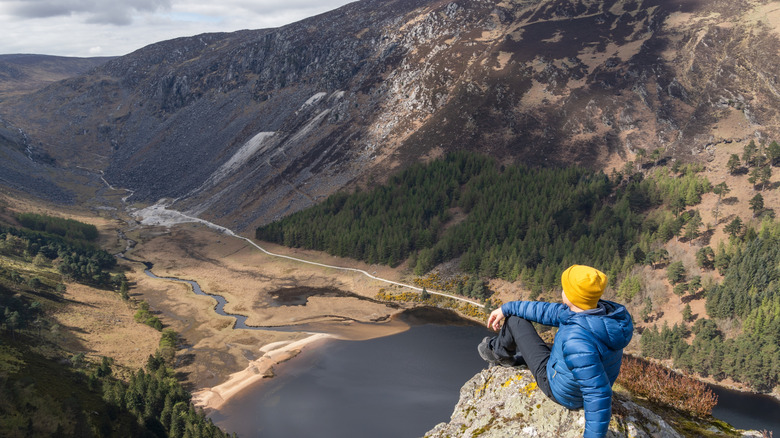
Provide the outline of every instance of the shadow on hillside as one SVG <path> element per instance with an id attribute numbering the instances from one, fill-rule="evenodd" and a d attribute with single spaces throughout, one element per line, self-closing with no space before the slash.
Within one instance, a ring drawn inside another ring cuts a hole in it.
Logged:
<path id="1" fill-rule="evenodd" d="M 711 239 L 716 229 L 712 228 L 705 231 L 701 233 L 697 240 L 700 243 L 704 246 L 710 245 Z"/>
<path id="2" fill-rule="evenodd" d="M 692 301 L 702 299 L 704 298 L 704 291 L 702 290 L 694 294 L 683 296 L 680 301 L 684 304 L 690 303 Z"/>

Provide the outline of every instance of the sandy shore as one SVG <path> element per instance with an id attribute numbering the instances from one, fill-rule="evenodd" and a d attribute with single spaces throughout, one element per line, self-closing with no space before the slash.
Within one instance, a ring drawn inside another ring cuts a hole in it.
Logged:
<path id="1" fill-rule="evenodd" d="M 227 381 L 214 387 L 200 390 L 193 393 L 193 404 L 197 407 L 208 409 L 218 409 L 233 396 L 262 379 L 273 377 L 273 366 L 290 359 L 299 354 L 305 346 L 334 336 L 327 334 L 314 334 L 301 340 L 292 342 L 282 341 L 266 345 L 259 350 L 264 355 L 256 360 L 250 362 L 248 367 L 242 371 L 231 374 Z"/>

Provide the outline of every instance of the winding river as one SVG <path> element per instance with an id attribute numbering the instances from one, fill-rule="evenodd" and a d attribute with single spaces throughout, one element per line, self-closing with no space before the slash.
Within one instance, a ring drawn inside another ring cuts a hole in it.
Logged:
<path id="1" fill-rule="evenodd" d="M 247 316 L 235 314 L 230 314 L 225 312 L 224 308 L 228 301 L 223 296 L 204 292 L 200 286 L 196 281 L 181 279 L 173 277 L 159 277 L 152 272 L 153 264 L 149 262 L 141 262 L 147 267 L 144 271 L 146 275 L 152 278 L 157 279 L 181 282 L 190 285 L 193 291 L 197 295 L 208 296 L 214 298 L 217 303 L 214 310 L 219 315 L 235 318 L 234 329 L 260 329 L 260 327 L 254 327 L 246 325 Z"/>

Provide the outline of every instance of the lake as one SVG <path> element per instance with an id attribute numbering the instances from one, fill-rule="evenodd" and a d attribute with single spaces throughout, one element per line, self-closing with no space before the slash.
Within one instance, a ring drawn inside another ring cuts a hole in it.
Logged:
<path id="1" fill-rule="evenodd" d="M 220 426 L 243 437 L 301 437 L 318 436 L 348 438 L 353 437 L 397 438 L 421 436 L 440 422 L 448 421 L 459 396 L 460 387 L 487 364 L 477 355 L 476 344 L 490 332 L 482 326 L 461 321 L 461 325 L 424 323 L 428 321 L 441 322 L 443 314 L 429 311 L 425 313 L 416 312 L 406 318 L 412 325 L 410 330 L 396 335 L 364 341 L 330 341 L 322 348 L 312 348 L 277 369 L 277 376 L 262 382 L 233 398 L 210 417 Z M 458 320 L 450 317 L 449 322 Z"/>
<path id="2" fill-rule="evenodd" d="M 768 430 L 773 432 L 775 437 L 780 437 L 780 401 L 766 395 L 742 392 L 721 387 L 709 385 L 718 397 L 718 404 L 713 410 L 712 415 L 742 429 Z"/>
<path id="3" fill-rule="evenodd" d="M 347 438 L 392 438 L 419 437 L 439 423 L 448 421 L 459 396 L 459 389 L 470 378 L 486 366 L 476 352 L 476 346 L 483 337 L 492 333 L 480 325 L 472 324 L 443 311 L 418 309 L 404 315 L 405 321 L 413 326 L 409 330 L 396 335 L 363 341 L 329 341 L 319 348 L 311 348 L 277 369 L 277 376 L 259 383 L 233 398 L 210 417 L 228 432 L 236 432 L 242 437 L 284 438 L 317 436 Z M 715 387 L 721 401 L 714 411 L 715 416 L 743 429 L 768 429 L 780 437 L 780 420 L 772 412 L 780 412 L 780 402 L 770 397 L 733 391 Z"/>

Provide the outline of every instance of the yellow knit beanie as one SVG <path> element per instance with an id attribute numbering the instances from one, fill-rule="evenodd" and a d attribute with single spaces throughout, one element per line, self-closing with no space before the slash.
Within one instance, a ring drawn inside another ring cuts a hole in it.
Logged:
<path id="1" fill-rule="evenodd" d="M 564 292 L 569 301 L 580 309 L 586 310 L 595 308 L 605 288 L 607 282 L 607 278 L 604 273 L 592 267 L 581 265 L 573 265 L 564 271 L 562 275 L 562 284 Z"/>

